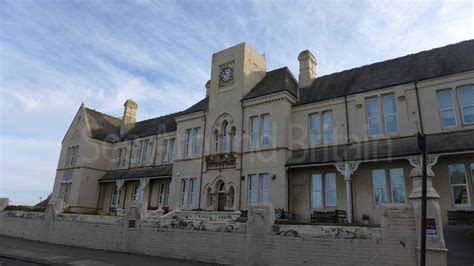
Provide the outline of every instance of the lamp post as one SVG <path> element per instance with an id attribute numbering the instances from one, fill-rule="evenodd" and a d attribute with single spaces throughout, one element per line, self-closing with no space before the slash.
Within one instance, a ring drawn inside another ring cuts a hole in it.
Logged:
<path id="1" fill-rule="evenodd" d="M 422 183 L 421 216 L 421 222 L 420 255 L 420 266 L 426 266 L 426 228 L 427 198 L 427 175 L 426 152 L 427 154 L 426 145 L 426 134 L 418 133 L 418 146 L 422 153 Z"/>

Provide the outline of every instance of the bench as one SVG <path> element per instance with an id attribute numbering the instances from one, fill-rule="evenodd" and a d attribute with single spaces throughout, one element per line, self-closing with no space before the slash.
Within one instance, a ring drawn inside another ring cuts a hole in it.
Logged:
<path id="1" fill-rule="evenodd" d="M 335 210 L 333 211 L 314 211 L 311 215 L 311 223 L 341 223 L 347 220 L 347 212 L 343 210 Z"/>

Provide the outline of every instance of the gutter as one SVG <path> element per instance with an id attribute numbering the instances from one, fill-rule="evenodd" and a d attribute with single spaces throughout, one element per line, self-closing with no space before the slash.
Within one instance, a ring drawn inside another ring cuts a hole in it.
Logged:
<path id="1" fill-rule="evenodd" d="M 240 163 L 239 190 L 239 209 L 242 209 L 242 205 L 241 207 L 242 201 L 242 181 L 244 181 L 246 179 L 242 180 L 243 168 L 243 150 L 244 122 L 244 104 L 242 100 L 241 101 L 241 128 L 240 147 Z"/>

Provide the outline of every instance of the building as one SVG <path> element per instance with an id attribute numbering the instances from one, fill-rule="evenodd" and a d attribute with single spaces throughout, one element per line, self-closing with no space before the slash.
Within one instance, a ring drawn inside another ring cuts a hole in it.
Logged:
<path id="1" fill-rule="evenodd" d="M 143 121 L 136 122 L 137 104 L 131 100 L 125 101 L 123 117 L 118 118 L 92 110 L 81 105 L 63 140 L 52 198 L 62 198 L 71 209 L 109 211 L 128 207 L 131 201 L 143 201 L 150 211 L 167 206 L 171 209 L 220 211 L 245 210 L 250 203 L 271 203 L 276 207 L 295 213 L 297 219 L 309 220 L 314 210 L 347 210 L 349 221 L 360 221 L 363 214 L 370 216 L 371 223 L 379 223 L 381 215 L 380 203 L 404 204 L 408 202 L 412 184 L 408 174 L 419 162 L 420 152 L 417 147 L 417 132 L 428 133 L 429 165 L 434 173 L 433 186 L 439 194 L 443 223 L 447 223 L 448 211 L 474 210 L 474 39 L 439 48 L 323 76 L 317 76 L 317 58 L 308 50 L 299 53 L 299 74 L 297 80 L 287 67 L 266 71 L 266 58 L 247 44 L 243 43 L 213 54 L 211 76 L 206 85 L 206 97 L 184 111 Z"/>

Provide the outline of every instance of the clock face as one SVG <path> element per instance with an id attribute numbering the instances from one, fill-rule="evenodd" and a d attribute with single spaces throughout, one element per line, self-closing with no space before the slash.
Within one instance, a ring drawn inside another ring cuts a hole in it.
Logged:
<path id="1" fill-rule="evenodd" d="M 223 82 L 228 82 L 232 80 L 233 78 L 233 69 L 229 67 L 224 67 L 226 68 L 223 68 L 220 74 L 220 80 Z"/>

